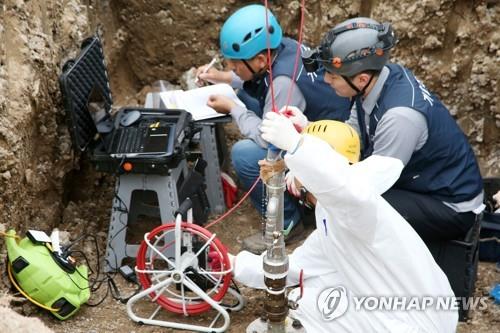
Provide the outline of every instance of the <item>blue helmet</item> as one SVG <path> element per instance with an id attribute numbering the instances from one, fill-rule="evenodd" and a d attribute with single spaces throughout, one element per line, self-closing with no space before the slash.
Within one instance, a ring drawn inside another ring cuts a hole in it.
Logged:
<path id="1" fill-rule="evenodd" d="M 222 27 L 220 35 L 220 48 L 222 53 L 225 58 L 243 60 L 251 59 L 260 52 L 266 49 L 268 45 L 267 39 L 265 6 L 259 5 L 248 5 L 238 10 L 227 19 Z M 282 30 L 275 16 L 268 10 L 269 39 L 270 49 L 278 48 L 282 38 Z"/>

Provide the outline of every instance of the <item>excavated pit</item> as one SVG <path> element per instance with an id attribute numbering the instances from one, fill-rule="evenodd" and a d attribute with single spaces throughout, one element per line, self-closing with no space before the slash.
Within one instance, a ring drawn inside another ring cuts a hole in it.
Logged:
<path id="1" fill-rule="evenodd" d="M 112 176 L 96 173 L 84 154 L 73 150 L 57 81 L 63 63 L 77 55 L 82 40 L 97 31 L 102 36 L 115 106 L 142 105 L 152 83 L 160 79 L 179 84 L 181 75 L 191 67 L 208 62 L 217 52 L 218 31 L 227 14 L 251 1 L 191 0 L 180 1 L 164 0 L 49 0 L 41 1 L 5 0 L 0 2 L 0 178 L 0 229 L 14 228 L 22 233 L 31 228 L 47 230 L 57 227 L 75 237 L 85 231 L 97 235 L 103 247 L 107 235 L 114 182 Z M 434 0 L 418 1 L 329 1 L 311 0 L 306 2 L 304 37 L 309 44 L 316 44 L 326 30 L 346 18 L 362 15 L 393 23 L 400 40 L 393 54 L 393 59 L 411 68 L 423 82 L 445 102 L 470 140 L 479 159 L 483 176 L 500 176 L 500 31 L 500 5 L 498 1 Z M 16 299 L 9 305 L 22 314 L 38 317 L 56 332 L 161 331 L 156 327 L 138 326 L 127 318 L 124 305 L 109 298 L 98 308 L 85 307 L 72 319 L 61 323 L 34 307 Z M 232 252 L 237 251 L 242 237 L 256 231 L 261 223 L 257 215 L 247 202 L 241 210 L 215 230 Z M 287 35 L 297 37 L 299 20 L 299 1 L 276 1 L 269 1 Z M 498 328 L 499 307 L 490 303 L 485 311 L 476 311 L 470 322 L 460 325 L 459 332 L 491 332 Z M 230 332 L 241 332 L 256 315 L 263 294 L 244 290 L 252 305 L 241 313 L 234 314 Z M 481 263 L 475 295 L 482 296 L 500 276 L 490 265 Z M 0 320 L 0 331 L 22 330 L 29 322 L 13 320 Z M 10 318 L 4 301 L 0 307 L 0 318 Z M 237 138 L 237 132 L 230 125 L 227 132 L 230 139 Z M 4 276 L 1 292 L 8 292 L 9 284 Z M 6 253 L 5 247 L 0 245 L 2 259 Z M 5 272 L 3 260 L 0 271 Z"/>

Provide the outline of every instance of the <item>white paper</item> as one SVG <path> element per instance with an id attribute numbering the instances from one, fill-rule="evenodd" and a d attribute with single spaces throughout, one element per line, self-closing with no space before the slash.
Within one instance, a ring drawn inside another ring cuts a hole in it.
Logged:
<path id="1" fill-rule="evenodd" d="M 245 106 L 237 97 L 233 89 L 227 84 L 217 84 L 186 91 L 178 90 L 163 92 L 160 93 L 160 97 L 166 108 L 173 108 L 182 109 L 190 112 L 194 120 L 199 120 L 225 116 L 225 114 L 218 113 L 212 108 L 207 105 L 208 100 L 211 95 L 222 95 L 228 97 L 237 104 L 241 106 Z"/>

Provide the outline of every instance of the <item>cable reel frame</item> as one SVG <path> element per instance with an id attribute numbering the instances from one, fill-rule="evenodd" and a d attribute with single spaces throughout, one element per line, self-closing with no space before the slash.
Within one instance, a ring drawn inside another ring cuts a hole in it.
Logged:
<path id="1" fill-rule="evenodd" d="M 228 310 L 237 311 L 245 305 L 242 297 L 237 291 L 230 287 L 232 276 L 232 270 L 227 250 L 216 236 L 204 228 L 192 223 L 192 212 L 189 199 L 189 204 L 183 203 L 176 213 L 175 223 L 164 224 L 145 234 L 137 254 L 137 265 L 135 269 L 143 290 L 127 302 L 127 311 L 130 318 L 136 322 L 167 327 L 205 332 L 224 332 L 229 326 L 230 321 Z M 201 314 L 213 309 L 217 310 L 217 315 L 209 326 L 194 325 L 153 319 L 161 308 L 170 312 L 190 316 Z M 134 312 L 133 305 L 138 301 L 144 298 L 159 305 L 150 317 L 141 317 Z M 238 302 L 234 305 L 227 306 L 220 304 L 228 291 Z M 221 315 L 224 321 L 220 327 L 213 327 Z M 187 212 L 188 222 L 182 222 L 183 211 Z M 204 279 L 208 282 L 203 287 L 198 286 Z M 172 253 L 173 246 L 173 258 L 168 255 Z"/>

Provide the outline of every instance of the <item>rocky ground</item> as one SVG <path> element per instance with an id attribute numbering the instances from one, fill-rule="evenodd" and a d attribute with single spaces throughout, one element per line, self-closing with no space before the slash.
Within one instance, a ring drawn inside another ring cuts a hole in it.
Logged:
<path id="1" fill-rule="evenodd" d="M 102 247 L 106 239 L 114 178 L 96 173 L 85 156 L 72 147 L 58 84 L 58 76 L 65 61 L 75 57 L 84 38 L 94 33 L 102 35 L 115 105 L 141 105 L 153 82 L 160 79 L 179 84 L 181 74 L 190 68 L 207 62 L 216 54 L 219 26 L 231 11 L 251 1 L 191 0 L 180 1 L 162 0 L 0 0 L 0 227 L 15 228 L 21 233 L 32 227 L 48 231 L 56 227 L 74 236 L 88 230 L 98 236 Z M 305 41 L 316 44 L 325 30 L 344 19 L 358 15 L 371 16 L 381 21 L 391 21 L 401 41 L 393 53 L 393 59 L 408 66 L 446 103 L 473 145 L 479 159 L 484 176 L 500 176 L 500 83 L 500 34 L 497 29 L 500 24 L 500 3 L 495 0 L 469 1 L 465 0 L 377 1 L 332 1 L 310 0 L 306 2 Z M 129 320 L 122 305 L 109 298 L 98 308 L 84 308 L 71 320 L 59 322 L 16 298 L 0 306 L 0 323 L 13 324 L 0 330 L 22 332 L 25 320 L 7 312 L 9 304 L 20 313 L 40 318 L 56 332 L 107 332 L 117 329 L 128 332 L 157 332 L 157 328 L 137 326 Z M 214 228 L 233 252 L 239 248 L 238 240 L 256 230 L 261 222 L 248 204 L 226 222 Z M 460 332 L 485 332 L 500 331 L 498 307 L 490 302 L 486 311 L 475 313 L 470 322 L 460 326 Z M 274 0 L 269 3 L 288 35 L 297 36 L 299 1 Z M 500 277 L 490 264 L 481 264 L 476 295 L 484 295 L 493 283 L 500 281 Z M 234 332 L 240 332 L 255 315 L 257 305 L 253 305 L 242 313 L 234 315 Z M 255 300 L 262 296 L 246 290 L 245 294 Z M 0 239 L 0 254 L 5 258 L 5 247 Z M 9 290 L 7 282 L 0 288 L 4 293 Z M 126 290 L 129 286 L 123 281 L 119 285 Z M 34 326 L 42 333 L 37 321 Z M 6 271 L 2 262 L 0 271 Z"/>
<path id="2" fill-rule="evenodd" d="M 177 330 L 160 328 L 155 326 L 140 325 L 132 321 L 127 315 L 125 304 L 108 295 L 103 303 L 96 307 L 83 306 L 75 316 L 65 321 L 59 321 L 48 313 L 34 306 L 21 297 L 3 296 L 3 308 L 0 301 L 0 330 L 4 332 L 33 332 L 35 328 L 40 332 L 41 324 L 54 332 L 63 333 L 140 332 L 181 332 Z M 230 252 L 234 253 L 238 251 L 243 238 L 259 230 L 261 221 L 257 213 L 249 203 L 245 202 L 241 208 L 222 222 L 214 226 L 211 231 L 216 233 L 222 242 L 227 245 Z M 93 201 L 81 201 L 66 212 L 67 222 L 59 227 L 73 235 L 84 229 L 97 235 L 101 254 L 105 247 L 106 233 L 102 231 L 103 227 L 108 221 L 107 210 L 103 210 L 99 216 L 88 212 L 95 211 L 95 205 Z M 472 311 L 470 318 L 467 322 L 459 324 L 457 332 L 462 333 L 482 332 L 487 333 L 500 332 L 500 306 L 493 303 L 492 299 L 487 299 L 485 309 Z M 228 331 L 236 333 L 244 332 L 248 324 L 261 315 L 264 296 L 263 292 L 244 287 L 240 288 L 248 303 L 244 309 L 231 315 L 231 325 Z M 500 271 L 496 270 L 494 264 L 481 262 L 479 266 L 478 279 L 474 296 L 479 297 L 488 296 L 489 292 L 494 284 L 500 282 Z M 196 324 L 209 323 L 214 313 L 185 319 L 181 316 L 169 314 L 163 311 L 157 318 L 177 322 L 181 321 Z M 118 286 L 121 296 L 126 297 L 133 293 L 136 286 L 123 279 L 120 275 L 115 275 L 114 280 Z M 150 314 L 154 308 L 149 302 L 139 302 L 136 311 L 142 315 Z M 106 286 L 102 286 L 90 299 L 90 303 L 94 303 L 105 297 Z M 95 251 L 91 244 L 87 244 L 84 248 L 90 259 L 92 266 L 96 264 Z M 112 193 L 107 191 L 103 188 L 99 200 L 110 202 Z M 3 278 L 5 291 L 10 284 L 4 274 Z M 12 314 L 10 309 L 30 318 L 30 320 L 17 314 Z M 103 182 L 103 187 L 108 186 Z M 3 264 L 0 268 L 4 269 Z"/>

